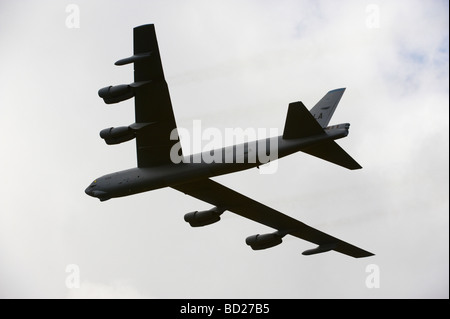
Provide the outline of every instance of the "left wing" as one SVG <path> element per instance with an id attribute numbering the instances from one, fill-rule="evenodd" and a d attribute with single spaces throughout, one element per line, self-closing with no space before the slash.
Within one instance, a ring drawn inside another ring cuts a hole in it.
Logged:
<path id="1" fill-rule="evenodd" d="M 220 209 L 230 211 L 247 218 L 278 230 L 277 234 L 281 234 L 279 243 L 281 241 L 281 237 L 287 234 L 315 243 L 319 247 L 303 252 L 307 255 L 333 250 L 356 258 L 372 256 L 373 254 L 313 228 L 299 221 L 273 209 L 247 197 L 220 184 L 210 179 L 203 179 L 197 181 L 178 185 L 170 187 L 196 198 L 214 205 Z"/>
<path id="2" fill-rule="evenodd" d="M 179 139 L 170 139 L 171 132 L 176 128 L 176 124 L 173 111 L 167 84 L 165 80 L 154 25 L 150 24 L 141 26 L 134 28 L 134 56 L 117 61 L 115 65 L 122 65 L 134 62 L 135 119 L 137 127 L 144 127 L 141 129 L 136 130 L 136 140 L 138 167 L 147 167 L 170 163 L 170 151 L 173 145 L 177 143 Z"/>

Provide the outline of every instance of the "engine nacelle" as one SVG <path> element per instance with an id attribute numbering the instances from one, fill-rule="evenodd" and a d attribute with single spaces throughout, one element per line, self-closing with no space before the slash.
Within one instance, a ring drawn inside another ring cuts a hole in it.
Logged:
<path id="1" fill-rule="evenodd" d="M 123 126 L 125 127 L 120 127 L 114 128 L 114 127 L 103 129 L 100 133 L 100 137 L 105 140 L 105 142 L 109 145 L 113 145 L 118 144 L 131 140 L 136 137 L 135 136 L 135 132 L 129 127 L 127 127 Z"/>
<path id="2" fill-rule="evenodd" d="M 185 214 L 184 216 L 184 220 L 189 223 L 192 227 L 199 227 L 212 224 L 219 221 L 220 219 L 220 215 L 225 211 L 222 209 L 220 209 L 216 207 L 212 209 L 205 211 L 197 211 Z"/>
<path id="3" fill-rule="evenodd" d="M 247 237 L 246 240 L 246 244 L 250 246 L 254 250 L 260 250 L 269 248 L 281 244 L 282 242 L 283 235 L 278 232 L 274 232 L 276 233 L 264 234 L 259 234 Z"/>
<path id="4" fill-rule="evenodd" d="M 122 85 L 110 86 L 103 88 L 98 91 L 98 95 L 102 98 L 106 104 L 111 104 L 116 103 L 132 98 L 135 94 L 134 89 L 133 87 L 129 85 L 124 84 Z"/>

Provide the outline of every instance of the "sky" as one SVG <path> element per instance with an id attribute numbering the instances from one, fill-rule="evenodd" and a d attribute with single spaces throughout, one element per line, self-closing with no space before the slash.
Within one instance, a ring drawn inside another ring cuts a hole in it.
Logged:
<path id="1" fill-rule="evenodd" d="M 449 1 L 398 0 L 394 1 L 301 1 L 295 0 L 267 1 L 136 1 L 55 1 L 0 1 L 0 180 L 0 298 L 350 298 L 449 298 Z M 213 178 L 217 181 L 322 231 L 376 254 L 372 257 L 356 259 L 334 252 L 305 257 L 300 253 L 316 245 L 287 235 L 281 245 L 262 251 L 252 251 L 245 243 L 245 237 L 274 230 L 226 211 L 220 222 L 201 228 L 192 228 L 182 219 L 186 212 L 209 209 L 210 205 L 168 188 L 103 202 L 85 195 L 84 190 L 98 176 L 136 166 L 135 142 L 107 146 L 97 133 L 107 127 L 128 125 L 134 122 L 133 99 L 107 107 L 96 93 L 100 87 L 133 82 L 132 66 L 115 67 L 113 62 L 132 55 L 132 28 L 154 22 L 177 125 L 192 132 L 195 121 L 223 132 L 230 128 L 272 128 L 282 132 L 289 102 L 301 101 L 310 109 L 329 89 L 347 88 L 330 124 L 351 123 L 350 136 L 337 142 L 364 167 L 354 172 L 299 152 L 280 160 L 274 174 L 261 174 L 255 169 Z"/>

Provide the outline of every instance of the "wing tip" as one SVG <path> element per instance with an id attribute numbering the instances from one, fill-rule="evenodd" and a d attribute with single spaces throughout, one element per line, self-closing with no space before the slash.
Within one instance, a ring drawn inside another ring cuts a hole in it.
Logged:
<path id="1" fill-rule="evenodd" d="M 143 25 L 142 25 L 134 27 L 135 30 L 143 29 L 147 28 L 151 28 L 154 29 L 155 27 L 155 25 L 153 24 L 145 24 Z"/>
<path id="2" fill-rule="evenodd" d="M 346 90 L 346 88 L 344 87 L 342 88 L 334 89 L 329 91 L 328 93 L 330 93 L 342 91 L 342 92 Z"/>
<path id="3" fill-rule="evenodd" d="M 369 253 L 367 254 L 355 256 L 352 257 L 357 258 L 359 259 L 360 258 L 365 258 L 375 256 L 375 254 L 371 253 Z"/>

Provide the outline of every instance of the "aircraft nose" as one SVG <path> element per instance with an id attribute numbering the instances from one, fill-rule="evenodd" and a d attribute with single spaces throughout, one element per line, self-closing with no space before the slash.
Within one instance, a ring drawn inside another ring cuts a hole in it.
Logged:
<path id="1" fill-rule="evenodd" d="M 94 182 L 90 184 L 85 190 L 85 192 L 87 195 L 95 197 L 95 193 L 94 189 L 95 189 L 97 185 L 96 186 L 96 182 Z"/>
<path id="2" fill-rule="evenodd" d="M 103 201 L 107 200 L 111 198 L 105 191 L 97 189 L 96 185 L 97 186 L 96 182 L 94 182 L 85 189 L 85 193 L 90 196 L 96 198 L 100 199 L 100 201 Z"/>
<path id="3" fill-rule="evenodd" d="M 85 193 L 90 196 L 92 196 L 92 191 L 90 186 L 85 189 Z"/>

